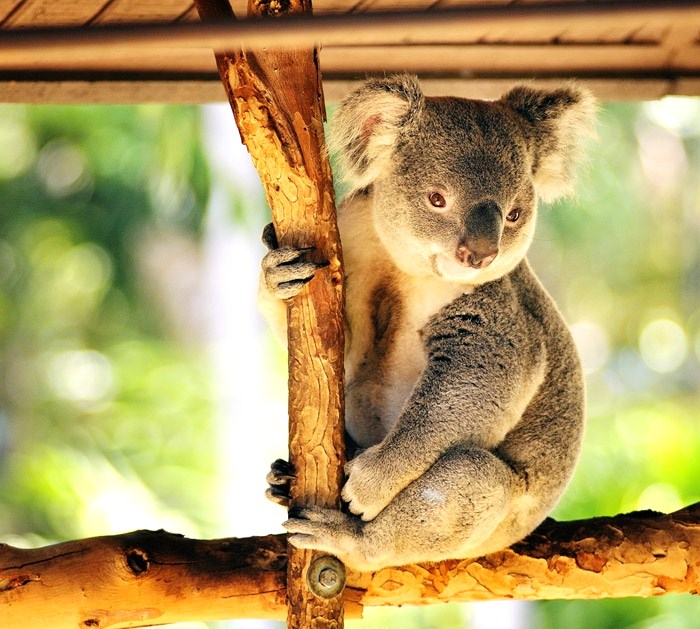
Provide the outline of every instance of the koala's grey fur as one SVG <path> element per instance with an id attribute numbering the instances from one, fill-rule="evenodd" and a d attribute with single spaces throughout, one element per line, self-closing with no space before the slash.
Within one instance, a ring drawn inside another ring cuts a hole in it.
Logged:
<path id="1" fill-rule="evenodd" d="M 405 75 L 369 81 L 342 101 L 334 119 L 332 137 L 353 190 L 338 212 L 347 281 L 346 430 L 361 452 L 347 465 L 348 478 L 342 493 L 351 513 L 310 507 L 297 512 L 284 524 L 294 545 L 330 552 L 355 569 L 368 570 L 405 563 L 477 556 L 506 547 L 532 531 L 552 509 L 569 480 L 577 458 L 584 425 L 584 385 L 577 351 L 561 316 L 524 258 L 535 229 L 537 197 L 551 200 L 569 192 L 584 137 L 591 132 L 595 107 L 591 94 L 575 85 L 544 91 L 518 86 L 496 102 L 424 97 L 415 77 Z M 284 310 L 274 298 L 296 293 L 315 271 L 297 250 L 275 249 L 265 258 L 262 299 L 272 317 L 283 326 Z"/>

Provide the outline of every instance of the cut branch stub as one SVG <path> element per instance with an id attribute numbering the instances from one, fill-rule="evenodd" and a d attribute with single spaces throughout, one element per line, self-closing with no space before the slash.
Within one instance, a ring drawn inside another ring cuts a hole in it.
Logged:
<path id="1" fill-rule="evenodd" d="M 344 349 L 343 288 L 340 243 L 335 217 L 335 203 L 331 171 L 325 147 L 323 128 L 325 113 L 316 49 L 269 50 L 258 51 L 216 52 L 217 65 L 242 138 L 261 178 L 270 207 L 278 241 L 282 246 L 313 247 L 317 262 L 329 263 L 301 293 L 287 303 L 289 366 L 289 456 L 297 477 L 291 487 L 292 506 L 339 507 L 344 463 Z M 342 627 L 342 595 L 320 599 L 310 591 L 306 577 L 310 562 L 319 554 L 289 548 L 287 592 L 289 604 L 288 626 L 293 627 Z M 311 12 L 311 0 L 249 0 L 249 16 L 256 18 L 277 17 Z M 225 0 L 195 0 L 202 19 L 226 15 Z"/>

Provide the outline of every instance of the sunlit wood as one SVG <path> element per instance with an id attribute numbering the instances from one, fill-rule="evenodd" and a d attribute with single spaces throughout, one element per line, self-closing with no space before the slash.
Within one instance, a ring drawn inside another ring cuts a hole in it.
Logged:
<path id="1" fill-rule="evenodd" d="M 329 263 L 299 295 L 287 301 L 289 390 L 289 459 L 297 475 L 291 486 L 292 506 L 339 507 L 345 457 L 344 438 L 344 286 L 339 235 L 335 217 L 335 200 L 332 175 L 325 145 L 323 126 L 325 111 L 317 52 L 313 45 L 298 45 L 283 49 L 216 51 L 216 63 L 241 135 L 262 181 L 280 246 L 314 247 L 317 261 Z M 343 605 L 341 593 L 329 598 L 316 596 L 307 583 L 308 568 L 320 553 L 289 548 L 287 576 L 288 628 L 343 627 Z M 277 8 L 274 16 L 267 15 L 270 3 L 250 0 L 248 9 L 257 24 L 283 24 L 294 15 L 310 15 L 311 0 L 294 0 Z M 226 0 L 195 0 L 202 19 L 233 18 Z"/>
<path id="2" fill-rule="evenodd" d="M 283 536 L 219 540 L 193 540 L 163 532 L 140 531 L 123 535 L 85 539 L 37 549 L 21 549 L 0 545 L 0 606 L 3 629 L 70 629 L 138 627 L 189 620 L 219 620 L 231 618 L 285 618 L 286 545 Z M 670 515 L 646 512 L 570 522 L 547 522 L 521 543 L 483 558 L 389 568 L 371 574 L 349 573 L 344 597 L 347 616 L 358 616 L 363 606 L 418 604 L 504 599 L 596 599 L 614 597 L 647 597 L 675 593 L 700 594 L 700 502 Z"/>

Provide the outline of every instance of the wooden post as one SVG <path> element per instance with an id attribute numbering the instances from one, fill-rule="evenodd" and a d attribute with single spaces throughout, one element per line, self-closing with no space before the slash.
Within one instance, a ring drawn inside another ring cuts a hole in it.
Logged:
<path id="1" fill-rule="evenodd" d="M 217 65 L 240 132 L 261 177 L 280 244 L 316 248 L 317 261 L 330 262 L 299 296 L 288 301 L 289 391 L 289 457 L 297 476 L 291 487 L 292 506 L 339 507 L 344 461 L 344 355 L 343 280 L 331 169 L 325 149 L 323 127 L 325 112 L 316 48 L 216 52 Z M 322 587 L 344 582 L 343 565 L 316 564 L 310 572 L 310 565 L 320 558 L 317 553 L 290 548 L 287 573 L 288 627 L 343 627 L 342 591 L 318 596 L 311 591 L 306 575 L 310 573 Z M 311 13 L 311 0 L 248 0 L 249 19 L 273 18 Z M 195 0 L 201 19 L 235 18 L 226 0 Z"/>

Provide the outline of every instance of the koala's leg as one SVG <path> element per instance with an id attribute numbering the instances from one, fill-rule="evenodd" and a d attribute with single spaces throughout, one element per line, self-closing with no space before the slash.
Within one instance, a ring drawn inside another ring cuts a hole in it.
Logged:
<path id="1" fill-rule="evenodd" d="M 485 449 L 456 447 L 446 453 L 424 474 L 401 491 L 372 521 L 363 522 L 359 517 L 333 510 L 313 508 L 299 510 L 283 525 L 291 533 L 290 542 L 299 547 L 318 549 L 335 555 L 354 569 L 369 571 L 392 565 L 474 556 L 480 554 L 477 549 L 487 540 L 506 515 L 513 493 L 519 491 L 520 480 L 504 462 Z"/>

